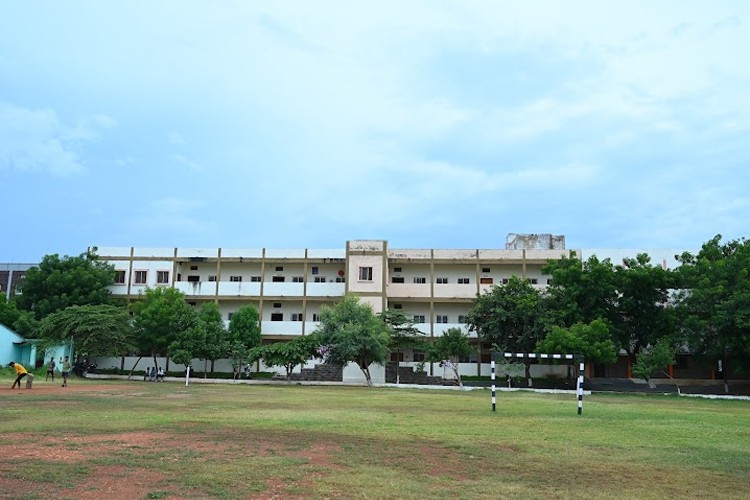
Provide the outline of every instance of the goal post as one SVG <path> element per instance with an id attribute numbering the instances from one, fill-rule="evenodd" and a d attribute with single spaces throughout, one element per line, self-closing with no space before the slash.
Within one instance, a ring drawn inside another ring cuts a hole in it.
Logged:
<path id="1" fill-rule="evenodd" d="M 506 359 L 512 359 L 529 360 L 533 359 L 551 362 L 561 360 L 566 360 L 572 364 L 579 363 L 579 369 L 576 383 L 577 405 L 578 403 L 577 411 L 578 415 L 582 415 L 583 403 L 583 380 L 585 365 L 583 356 L 574 354 L 557 354 L 535 353 L 522 353 L 504 352 L 502 356 Z M 494 350 L 491 353 L 491 403 L 492 411 L 496 413 L 496 359 L 499 353 Z"/>

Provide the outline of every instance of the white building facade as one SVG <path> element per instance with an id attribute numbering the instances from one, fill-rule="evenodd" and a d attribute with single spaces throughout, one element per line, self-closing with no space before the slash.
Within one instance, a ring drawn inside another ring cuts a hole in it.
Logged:
<path id="1" fill-rule="evenodd" d="M 133 300 L 148 287 L 173 287 L 183 292 L 191 305 L 198 306 L 208 301 L 216 301 L 227 325 L 233 312 L 246 305 L 252 305 L 259 311 L 263 340 L 288 340 L 315 332 L 322 306 L 334 304 L 348 293 L 356 295 L 377 313 L 389 308 L 402 310 L 428 338 L 440 336 L 447 329 L 456 327 L 466 329 L 465 319 L 476 296 L 516 275 L 541 289 L 547 286 L 549 277 L 542 274 L 541 269 L 548 260 L 575 255 L 580 258 L 583 252 L 564 249 L 564 244 L 552 249 L 541 248 L 448 250 L 444 249 L 390 249 L 386 240 L 356 240 L 347 242 L 344 249 L 300 249 L 284 250 L 266 249 L 95 247 L 89 249 L 116 268 L 117 276 L 112 295 Z M 477 354 L 462 364 L 462 373 L 469 375 L 487 375 L 489 371 L 490 350 L 478 342 L 475 331 L 471 333 Z M 424 361 L 422 352 L 401 353 L 405 365 Z M 431 374 L 442 375 L 444 369 L 427 365 Z M 359 371 L 347 369 L 344 375 L 357 378 Z"/>

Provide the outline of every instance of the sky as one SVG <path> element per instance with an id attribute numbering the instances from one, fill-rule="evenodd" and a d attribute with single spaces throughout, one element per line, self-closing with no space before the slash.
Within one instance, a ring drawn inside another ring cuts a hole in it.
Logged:
<path id="1" fill-rule="evenodd" d="M 342 249 L 348 239 L 384 239 L 391 248 L 504 248 L 507 233 L 549 233 L 565 235 L 568 248 L 696 248 L 719 233 L 728 241 L 750 235 L 750 1 L 450 1 L 309 1 L 81 0 L 20 2 L 0 0 L 0 189 L 4 207 L 0 233 L 0 262 L 38 262 L 45 254 L 78 255 L 91 246 Z"/>

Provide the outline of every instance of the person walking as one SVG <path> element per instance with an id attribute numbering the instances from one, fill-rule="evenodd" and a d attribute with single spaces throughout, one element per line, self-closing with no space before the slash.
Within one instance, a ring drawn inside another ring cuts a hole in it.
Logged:
<path id="1" fill-rule="evenodd" d="M 17 384 L 19 389 L 21 388 L 21 380 L 29 374 L 25 368 L 25 367 L 18 363 L 11 361 L 9 364 L 9 366 L 14 368 L 16 372 L 17 376 L 11 388 L 11 389 L 15 389 Z"/>
<path id="2" fill-rule="evenodd" d="M 47 382 L 51 375 L 51 377 L 53 382 L 54 382 L 55 376 L 54 372 L 55 370 L 56 364 L 53 357 L 51 357 L 47 365 L 46 375 L 45 382 L 46 380 Z"/>
<path id="3" fill-rule="evenodd" d="M 68 379 L 71 367 L 71 364 L 69 360 L 69 356 L 65 356 L 65 357 L 62 363 L 62 372 L 63 382 L 62 387 L 67 387 L 68 383 Z"/>

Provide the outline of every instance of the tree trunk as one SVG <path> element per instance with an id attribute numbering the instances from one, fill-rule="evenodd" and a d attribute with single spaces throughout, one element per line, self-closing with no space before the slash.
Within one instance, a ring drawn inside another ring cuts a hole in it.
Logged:
<path id="1" fill-rule="evenodd" d="M 374 386 L 373 385 L 370 372 L 368 367 L 362 368 L 360 365 L 360 367 L 363 372 L 365 376 L 367 385 L 370 387 Z"/>
<path id="2" fill-rule="evenodd" d="M 138 364 L 142 358 L 144 356 L 139 356 L 134 365 L 132 366 L 130 371 L 128 375 L 128 380 L 130 380 L 132 376 L 132 374 Z"/>
<path id="3" fill-rule="evenodd" d="M 462 380 L 459 371 L 459 363 L 454 363 L 453 366 L 453 370 L 461 388 L 463 388 Z"/>
<path id="4" fill-rule="evenodd" d="M 533 381 L 531 377 L 530 370 L 531 365 L 528 361 L 524 364 L 525 366 L 525 375 L 527 379 L 528 385 L 528 387 L 533 387 Z"/>
<path id="5" fill-rule="evenodd" d="M 678 395 L 681 395 L 681 391 L 679 386 L 674 378 L 670 375 L 668 371 L 663 371 L 663 372 L 674 384 L 676 388 Z"/>

